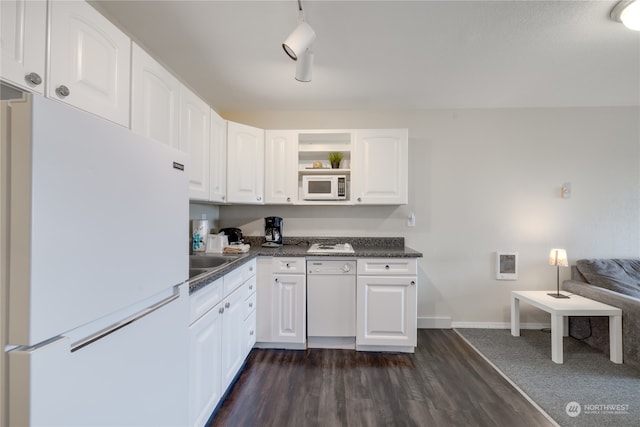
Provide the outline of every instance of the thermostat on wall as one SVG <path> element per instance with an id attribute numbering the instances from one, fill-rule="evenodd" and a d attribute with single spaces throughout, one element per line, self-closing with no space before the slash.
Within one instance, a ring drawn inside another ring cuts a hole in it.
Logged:
<path id="1" fill-rule="evenodd" d="M 517 258 L 517 252 L 496 252 L 496 279 L 501 280 L 517 280 L 518 276 L 517 267 L 518 267 Z"/>

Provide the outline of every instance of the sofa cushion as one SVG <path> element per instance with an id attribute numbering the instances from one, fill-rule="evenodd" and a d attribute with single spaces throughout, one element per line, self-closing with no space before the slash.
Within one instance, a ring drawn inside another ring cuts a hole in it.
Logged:
<path id="1" fill-rule="evenodd" d="M 583 259 L 576 262 L 577 269 L 584 277 L 588 283 L 617 292 L 637 298 L 640 298 L 640 259 Z"/>

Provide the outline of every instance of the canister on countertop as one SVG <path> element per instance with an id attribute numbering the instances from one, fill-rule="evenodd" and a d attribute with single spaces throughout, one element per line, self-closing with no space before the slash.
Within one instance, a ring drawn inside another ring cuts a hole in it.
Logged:
<path id="1" fill-rule="evenodd" d="M 209 224 L 208 220 L 204 219 L 200 219 L 198 220 L 192 220 L 192 248 L 194 252 L 204 252 L 206 248 L 206 240 L 209 233 Z"/>

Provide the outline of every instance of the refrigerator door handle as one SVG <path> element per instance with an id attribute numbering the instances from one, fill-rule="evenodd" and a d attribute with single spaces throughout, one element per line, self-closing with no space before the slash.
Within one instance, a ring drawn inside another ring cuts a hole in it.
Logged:
<path id="1" fill-rule="evenodd" d="M 174 294 L 134 314 L 99 331 L 75 342 L 71 346 L 71 352 L 77 351 L 97 341 L 142 318 L 176 300 L 180 297 L 180 292 L 177 286 L 174 289 Z"/>

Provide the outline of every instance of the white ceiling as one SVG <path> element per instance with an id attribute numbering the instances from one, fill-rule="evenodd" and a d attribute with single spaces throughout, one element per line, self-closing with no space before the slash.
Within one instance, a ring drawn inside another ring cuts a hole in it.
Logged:
<path id="1" fill-rule="evenodd" d="M 629 30 L 608 18 L 615 1 L 347 1 L 309 0 L 302 3 L 306 19 L 317 33 L 312 83 L 301 83 L 294 79 L 295 63 L 286 56 L 280 45 L 297 24 L 298 5 L 296 0 L 226 1 L 126 1 L 104 0 L 93 3 L 218 111 L 267 110 L 295 110 L 556 107 L 585 106 L 640 106 L 640 33 Z"/>

